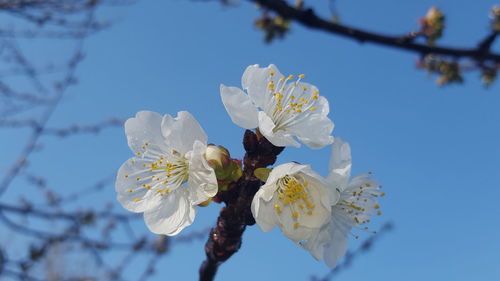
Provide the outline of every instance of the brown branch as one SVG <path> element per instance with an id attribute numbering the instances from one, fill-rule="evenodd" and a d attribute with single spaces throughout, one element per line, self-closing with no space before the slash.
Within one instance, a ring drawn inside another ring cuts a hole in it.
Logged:
<path id="1" fill-rule="evenodd" d="M 443 46 L 430 46 L 425 44 L 417 43 L 407 36 L 390 36 L 363 30 L 323 19 L 317 16 L 313 9 L 303 9 L 295 8 L 283 0 L 250 0 L 267 9 L 275 12 L 285 19 L 296 21 L 305 26 L 313 29 L 320 30 L 355 40 L 361 43 L 367 42 L 418 53 L 422 55 L 433 54 L 451 56 L 457 58 L 468 58 L 479 61 L 488 61 L 500 63 L 500 54 L 492 53 L 489 49 L 485 50 L 480 48 L 458 48 Z"/>
<path id="2" fill-rule="evenodd" d="M 199 271 L 200 275 L 200 281 L 210 281 L 214 279 L 218 266 L 227 260 L 240 248 L 242 241 L 242 235 L 247 225 L 254 225 L 255 221 L 251 212 L 250 208 L 253 197 L 263 183 L 253 175 L 256 168 L 266 167 L 275 163 L 277 155 L 283 150 L 283 147 L 277 147 L 273 145 L 263 137 L 259 137 L 251 131 L 247 130 L 244 136 L 243 142 L 246 153 L 244 159 L 244 165 L 243 176 L 226 191 L 217 195 L 218 199 L 226 203 L 226 207 L 222 208 L 215 227 L 211 231 L 208 240 L 205 245 L 206 259 L 202 264 Z"/>

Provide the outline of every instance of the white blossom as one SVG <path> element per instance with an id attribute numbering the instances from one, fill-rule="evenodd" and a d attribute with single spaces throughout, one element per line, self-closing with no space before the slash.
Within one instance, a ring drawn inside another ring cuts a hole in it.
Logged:
<path id="1" fill-rule="evenodd" d="M 142 111 L 137 113 L 136 117 L 128 119 L 125 124 L 125 131 L 130 149 L 137 155 L 125 162 L 119 169 L 117 176 L 115 189 L 117 193 L 117 198 L 123 207 L 132 212 L 144 213 L 145 222 L 151 231 L 158 234 L 176 235 L 184 228 L 192 223 L 195 217 L 195 206 L 214 196 L 217 192 L 217 183 L 214 171 L 208 164 L 204 157 L 206 149 L 207 136 L 199 124 L 189 112 L 181 111 L 176 118 L 149 111 Z"/>
<path id="2" fill-rule="evenodd" d="M 222 101 L 233 122 L 246 129 L 258 129 L 271 143 L 277 146 L 300 146 L 295 137 L 311 148 L 318 149 L 330 144 L 333 142 L 332 132 L 334 127 L 333 123 L 327 116 L 329 112 L 329 104 L 325 97 L 319 95 L 318 89 L 313 85 L 301 81 L 304 75 L 299 75 L 297 81 L 292 81 L 295 77 L 291 75 L 285 78 L 279 71 L 276 66 L 271 64 L 267 67 L 261 68 L 257 65 L 248 66 L 242 77 L 242 87 L 246 92 L 236 87 L 228 87 L 222 84 L 220 88 Z"/>
<path id="3" fill-rule="evenodd" d="M 370 217 L 376 212 L 380 215 L 379 207 L 377 198 L 385 194 L 380 192 L 380 187 L 374 179 L 367 174 L 363 174 L 350 179 L 351 165 L 352 164 L 350 147 L 348 143 L 342 142 L 339 138 L 335 138 L 330 163 L 330 172 L 327 181 L 330 188 L 337 191 L 340 196 L 338 202 L 332 206 L 330 219 L 318 232 L 309 239 L 299 243 L 318 260 L 324 259 L 325 263 L 334 269 L 338 259 L 345 255 L 348 245 L 348 235 L 358 237 L 351 233 L 352 228 L 362 229 L 368 231 L 369 228 L 362 226 L 370 221 Z"/>
<path id="4" fill-rule="evenodd" d="M 278 226 L 285 235 L 294 241 L 297 242 L 307 239 L 319 229 L 329 219 L 331 208 L 338 198 L 334 197 L 338 193 L 331 193 L 326 186 L 323 178 L 311 170 L 309 166 L 292 163 L 287 163 L 275 167 L 271 172 L 266 182 L 259 190 L 253 199 L 251 209 L 254 217 L 257 223 L 264 232 L 270 231 L 273 227 Z"/>

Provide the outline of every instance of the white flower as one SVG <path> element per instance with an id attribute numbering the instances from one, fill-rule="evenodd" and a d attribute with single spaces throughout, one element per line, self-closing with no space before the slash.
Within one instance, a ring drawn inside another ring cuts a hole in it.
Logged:
<path id="1" fill-rule="evenodd" d="M 242 77 L 242 87 L 248 94 L 236 87 L 228 87 L 222 84 L 220 88 L 222 101 L 233 122 L 246 129 L 258 129 L 274 146 L 300 146 L 295 137 L 311 148 L 318 149 L 330 144 L 333 142 L 332 132 L 334 124 L 327 116 L 329 112 L 329 105 L 327 100 L 319 94 L 318 89 L 313 85 L 299 81 L 305 76 L 301 74 L 296 82 L 291 82 L 293 74 L 285 78 L 276 67 L 272 64 L 262 69 L 257 65 L 248 66 Z"/>
<path id="2" fill-rule="evenodd" d="M 313 234 L 326 222 L 330 215 L 331 207 L 337 200 L 334 193 L 331 193 L 326 186 L 323 178 L 311 170 L 309 166 L 292 163 L 287 163 L 275 167 L 271 172 L 266 182 L 258 191 L 252 201 L 252 213 L 257 223 L 264 232 L 270 231 L 274 226 L 278 226 L 286 236 L 296 242 L 304 240 L 308 238 Z"/>
<path id="3" fill-rule="evenodd" d="M 213 196 L 217 193 L 217 183 L 215 173 L 204 158 L 206 147 L 207 136 L 199 124 L 189 112 L 181 111 L 176 118 L 166 115 L 162 116 L 157 113 L 149 111 L 142 111 L 137 113 L 136 117 L 128 119 L 125 124 L 125 131 L 130 149 L 138 156 L 126 161 L 120 168 L 117 175 L 116 184 L 117 199 L 123 207 L 132 212 L 144 212 L 144 219 L 149 229 L 156 234 L 175 235 L 193 222 L 195 215 L 195 206 Z"/>
<path id="4" fill-rule="evenodd" d="M 343 256 L 346 252 L 348 244 L 348 235 L 352 235 L 351 230 L 353 228 L 368 230 L 368 228 L 361 226 L 370 221 L 371 215 L 376 212 L 380 215 L 379 206 L 377 202 L 377 197 L 385 195 L 379 191 L 380 187 L 374 179 L 370 178 L 368 174 L 359 175 L 349 180 L 351 168 L 351 155 L 349 143 L 343 142 L 338 138 L 335 138 L 330 163 L 330 173 L 327 180 L 331 188 L 338 191 L 340 197 L 337 203 L 332 206 L 330 221 L 326 224 L 310 239 L 300 244 L 312 254 L 318 260 L 324 259 L 326 264 L 332 268 L 336 266 L 337 260 Z"/>

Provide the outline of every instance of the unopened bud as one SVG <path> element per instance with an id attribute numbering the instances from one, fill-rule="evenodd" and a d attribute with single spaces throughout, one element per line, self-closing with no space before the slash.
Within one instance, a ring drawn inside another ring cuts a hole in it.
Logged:
<path id="1" fill-rule="evenodd" d="M 445 17 L 443 13 L 436 7 L 431 7 L 428 11 L 425 17 L 421 19 L 422 30 L 421 31 L 427 38 L 428 44 L 433 45 L 437 39 L 441 38 L 443 33 L 445 25 Z"/>
<path id="2" fill-rule="evenodd" d="M 493 31 L 498 32 L 500 32 L 500 6 L 494 6 L 491 11 L 491 15 L 490 16 L 492 20 L 492 27 Z"/>
<path id="3" fill-rule="evenodd" d="M 237 181 L 241 177 L 242 173 L 242 169 L 241 160 L 233 159 L 230 158 L 230 154 L 228 150 L 222 146 L 208 145 L 205 153 L 205 157 L 209 165 L 213 168 L 218 182 L 219 190 L 222 191 L 227 190 L 230 183 Z M 207 202 L 207 204 L 211 202 Z"/>
<path id="4" fill-rule="evenodd" d="M 222 172 L 227 169 L 231 161 L 229 151 L 222 146 L 217 146 L 210 144 L 207 147 L 205 154 L 205 157 L 209 165 L 215 170 L 216 174 Z"/>

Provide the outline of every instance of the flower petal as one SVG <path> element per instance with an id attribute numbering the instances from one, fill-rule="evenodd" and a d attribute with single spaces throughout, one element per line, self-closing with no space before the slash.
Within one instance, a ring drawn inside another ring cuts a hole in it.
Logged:
<path id="1" fill-rule="evenodd" d="M 270 95 L 268 88 L 269 83 L 272 79 L 275 85 L 283 76 L 279 71 L 275 65 L 271 64 L 268 67 L 260 68 L 258 64 L 254 64 L 247 67 L 243 74 L 242 79 L 242 86 L 248 93 L 252 101 L 259 107 L 264 108 Z"/>
<path id="2" fill-rule="evenodd" d="M 328 101 L 323 97 L 320 96 L 315 104 L 315 111 L 309 112 L 309 114 L 297 123 L 290 126 L 287 130 L 290 133 L 297 136 L 304 144 L 313 149 L 319 149 L 325 146 L 333 143 L 334 139 L 331 135 L 334 128 L 334 124 L 327 116 L 329 109 Z"/>
<path id="3" fill-rule="evenodd" d="M 289 146 L 300 147 L 300 145 L 288 132 L 281 130 L 274 132 L 275 125 L 269 116 L 264 112 L 260 111 L 258 116 L 259 118 L 259 130 L 273 145 L 281 147 Z"/>
<path id="4" fill-rule="evenodd" d="M 162 119 L 161 115 L 155 112 L 149 111 L 139 111 L 134 118 L 128 119 L 125 123 L 125 131 L 130 149 L 135 153 L 140 152 L 142 153 L 142 148 L 146 142 L 159 146 L 161 148 L 165 148 L 165 141 L 160 131 Z"/>
<path id="5" fill-rule="evenodd" d="M 148 161 L 142 159 L 132 158 L 122 164 L 118 171 L 115 185 L 115 189 L 117 193 L 117 199 L 124 208 L 133 212 L 144 212 L 144 211 L 155 207 L 159 201 L 159 197 L 152 191 L 145 188 L 145 185 L 153 186 L 153 184 L 148 170 L 147 170 L 141 166 Z"/>
<path id="6" fill-rule="evenodd" d="M 188 190 L 180 188 L 169 194 L 162 196 L 161 202 L 155 208 L 144 211 L 144 217 L 147 227 L 154 233 L 172 236 L 177 234 L 186 227 L 193 223 L 195 216 L 195 208 L 190 203 L 188 199 Z"/>
<path id="7" fill-rule="evenodd" d="M 329 170 L 328 181 L 332 183 L 335 187 L 340 189 L 342 191 L 347 186 L 350 176 L 352 164 L 351 151 L 350 146 L 347 142 L 343 142 L 340 138 L 336 137 L 333 145 L 332 150 L 331 157 L 329 163 Z"/>
<path id="8" fill-rule="evenodd" d="M 221 84 L 220 89 L 220 93 L 222 101 L 232 121 L 237 125 L 244 128 L 249 129 L 253 129 L 258 127 L 258 111 L 256 107 L 252 102 L 249 96 L 240 89 L 236 87 L 228 87 Z"/>
<path id="9" fill-rule="evenodd" d="M 189 172 L 188 187 L 191 204 L 199 204 L 216 195 L 218 191 L 218 186 L 216 176 L 214 170 L 208 164 L 204 156 L 206 149 L 206 145 L 196 140 L 192 152 L 189 158 Z"/>
<path id="10" fill-rule="evenodd" d="M 347 233 L 350 229 L 340 226 L 330 228 L 331 234 L 330 241 L 324 245 L 324 260 L 327 265 L 332 268 L 336 268 L 337 260 L 344 256 L 347 250 L 348 246 Z"/>
<path id="11" fill-rule="evenodd" d="M 207 136 L 196 119 L 187 111 L 180 111 L 175 119 L 169 115 L 165 115 L 161 123 L 161 131 L 168 145 L 179 152 L 183 155 L 192 149 L 195 141 L 198 140 L 203 143 L 207 143 Z"/>
<path id="12" fill-rule="evenodd" d="M 267 203 L 262 197 L 265 190 L 260 189 L 255 195 L 252 201 L 251 210 L 257 224 L 258 224 L 262 231 L 267 232 L 269 231 L 279 223 L 277 215 L 274 211 L 273 205 L 272 201 Z"/>

